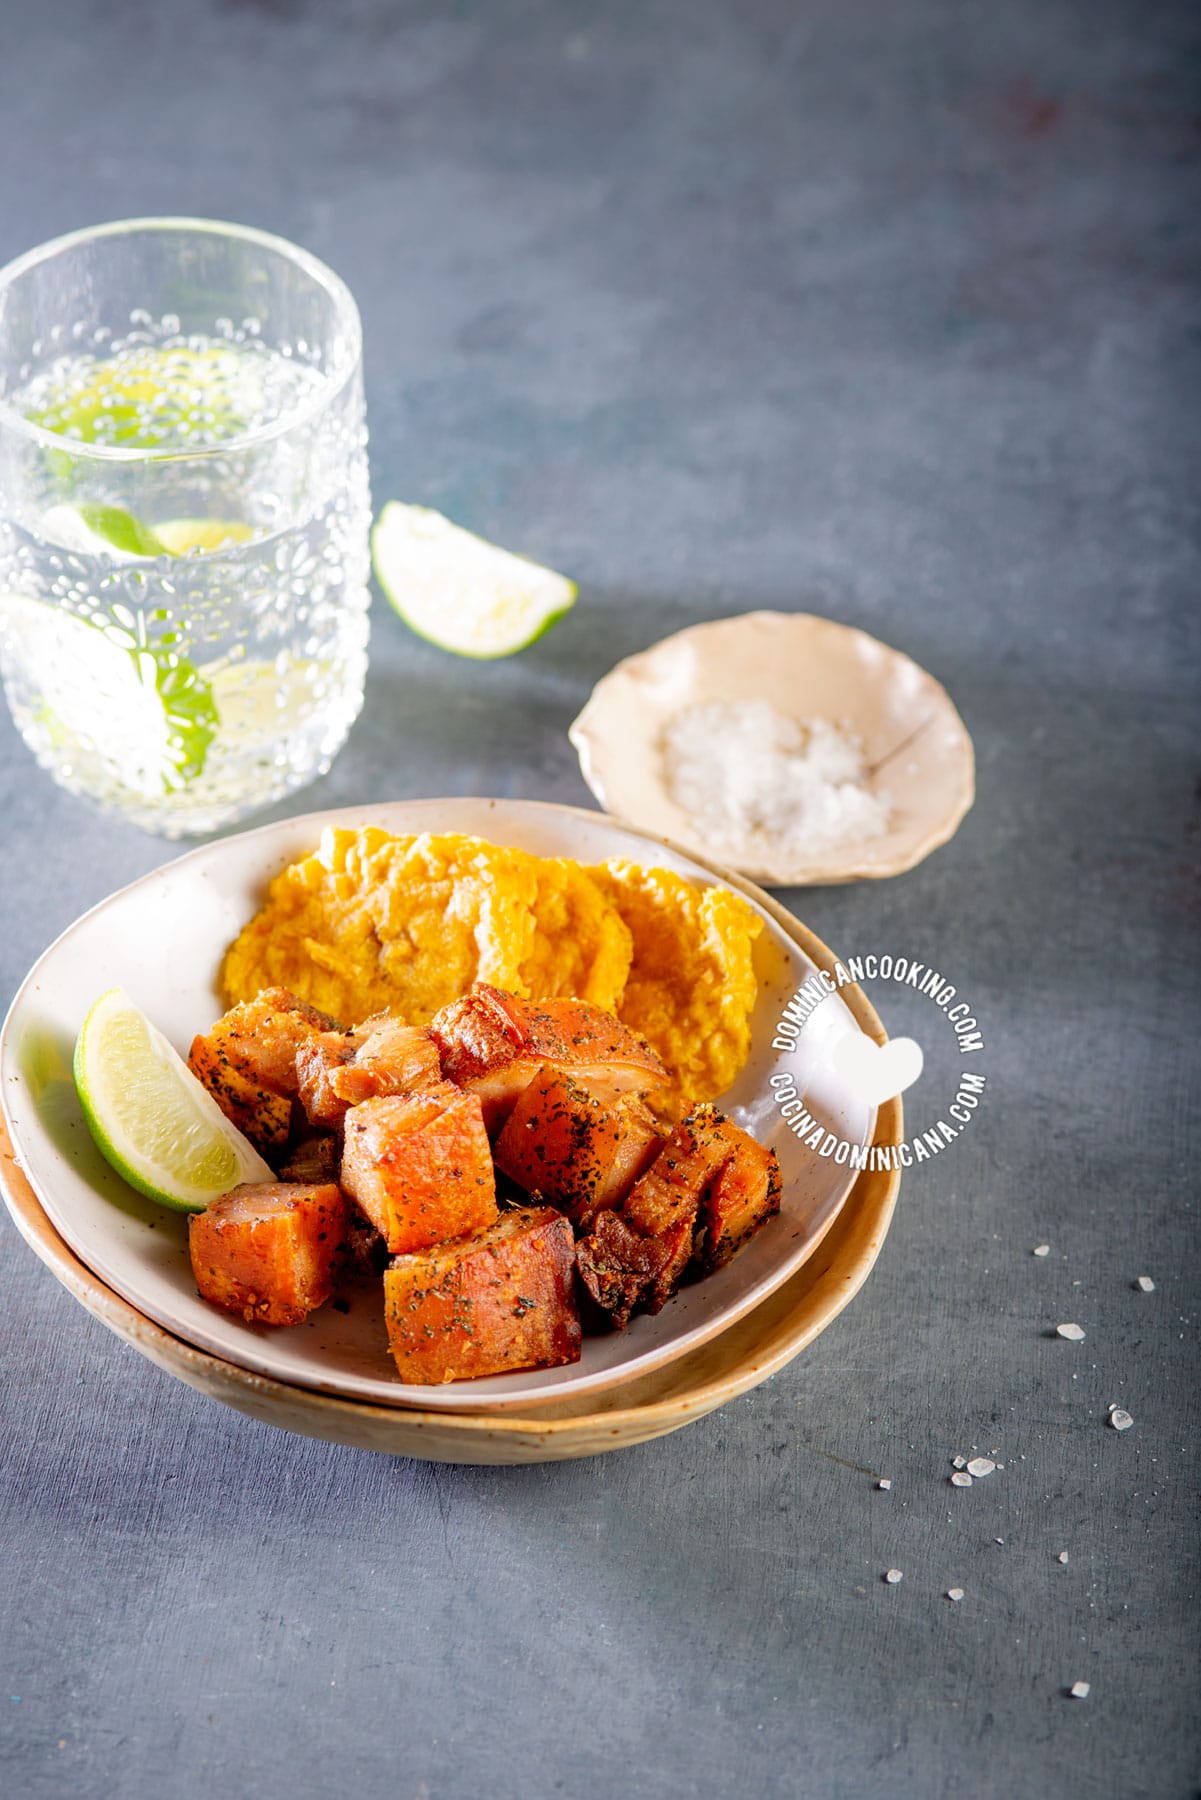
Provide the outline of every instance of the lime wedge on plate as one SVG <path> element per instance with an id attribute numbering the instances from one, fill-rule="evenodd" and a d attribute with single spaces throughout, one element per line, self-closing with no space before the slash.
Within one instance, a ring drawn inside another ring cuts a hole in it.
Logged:
<path id="1" fill-rule="evenodd" d="M 74 1054 L 74 1084 L 91 1134 L 105 1159 L 127 1182 L 146 1197 L 179 1211 L 197 1211 L 242 1182 L 275 1181 L 275 1175 L 246 1139 L 227 1119 L 213 1099 L 172 1047 L 120 988 L 103 993 L 86 1016 Z"/>
<path id="2" fill-rule="evenodd" d="M 420 636 L 455 654 L 484 660 L 510 655 L 532 644 L 572 607 L 578 590 L 563 576 L 484 541 L 431 509 L 391 501 L 384 507 L 372 533 L 373 566 L 381 588 L 403 621 Z"/>

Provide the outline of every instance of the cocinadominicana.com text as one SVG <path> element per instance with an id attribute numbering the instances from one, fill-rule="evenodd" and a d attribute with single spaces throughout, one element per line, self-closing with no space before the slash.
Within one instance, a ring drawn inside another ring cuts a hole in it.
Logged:
<path id="1" fill-rule="evenodd" d="M 911 1167 L 935 1156 L 958 1137 L 976 1109 L 986 1079 L 983 1075 L 963 1074 L 955 1100 L 947 1110 L 954 1124 L 942 1119 L 914 1139 L 894 1145 L 855 1145 L 827 1130 L 809 1112 L 797 1092 L 793 1075 L 780 1071 L 769 1078 L 782 1117 L 797 1138 L 820 1155 L 855 1170 L 888 1170 Z"/>

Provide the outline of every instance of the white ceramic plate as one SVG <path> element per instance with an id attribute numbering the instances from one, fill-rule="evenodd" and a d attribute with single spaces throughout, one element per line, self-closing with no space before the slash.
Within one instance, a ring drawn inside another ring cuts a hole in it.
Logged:
<path id="1" fill-rule="evenodd" d="M 862 631 L 816 615 L 754 612 L 690 627 L 617 664 L 598 684 L 569 731 L 585 779 L 601 805 L 615 816 L 771 885 L 817 885 L 892 876 L 911 868 L 952 837 L 974 798 L 974 755 L 970 736 L 944 688 L 917 663 Z M 888 828 L 878 836 L 799 852 L 761 833 L 742 846 L 719 844 L 713 832 L 675 804 L 667 784 L 660 736 L 667 723 L 681 709 L 702 702 L 767 700 L 781 714 L 801 722 L 825 718 L 860 741 L 870 774 L 869 790 L 888 804 Z"/>
<path id="2" fill-rule="evenodd" d="M 770 1043 L 783 1003 L 815 967 L 767 914 L 757 953 L 761 981 L 750 1061 L 722 1103 L 736 1120 L 778 1150 L 783 1174 L 782 1210 L 724 1270 L 682 1291 L 655 1317 L 638 1317 L 625 1332 L 586 1338 L 579 1364 L 424 1388 L 400 1383 L 388 1352 L 380 1283 L 363 1285 L 344 1314 L 327 1304 L 302 1327 L 273 1330 L 244 1323 L 211 1307 L 196 1293 L 186 1246 L 186 1219 L 140 1198 L 117 1177 L 95 1149 L 79 1109 L 69 1071 L 75 1036 L 94 997 L 120 984 L 181 1050 L 222 1011 L 215 984 L 223 950 L 260 904 L 265 885 L 283 866 L 314 849 L 324 826 L 374 824 L 396 833 L 430 831 L 475 834 L 504 845 L 596 863 L 613 856 L 678 870 L 704 886 L 715 876 L 685 855 L 601 815 L 533 802 L 448 799 L 378 805 L 307 815 L 203 846 L 123 889 L 76 921 L 44 954 L 21 987 L 0 1035 L 0 1092 L 15 1151 L 50 1219 L 77 1256 L 124 1298 L 177 1336 L 252 1371 L 323 1392 L 396 1405 L 476 1410 L 563 1399 L 621 1381 L 680 1355 L 721 1331 L 767 1296 L 813 1252 L 851 1188 L 854 1174 L 804 1148 L 777 1118 L 766 1082 L 778 1059 Z M 851 1143 L 870 1143 L 876 1115 L 831 1072 L 826 1052 L 833 1037 L 860 1030 L 841 999 L 831 998 L 812 1017 L 788 1065 L 813 1115 Z"/>

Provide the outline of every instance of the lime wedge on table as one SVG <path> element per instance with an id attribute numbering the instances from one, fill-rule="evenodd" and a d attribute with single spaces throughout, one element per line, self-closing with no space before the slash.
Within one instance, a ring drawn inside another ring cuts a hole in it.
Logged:
<path id="1" fill-rule="evenodd" d="M 216 1103 L 172 1047 L 120 988 L 113 988 L 97 999 L 86 1017 L 75 1048 L 74 1083 L 91 1134 L 104 1157 L 127 1182 L 146 1197 L 178 1210 L 197 1211 L 242 1182 L 275 1180 L 274 1175 L 243 1135 L 227 1120 Z"/>
<path id="2" fill-rule="evenodd" d="M 563 576 L 484 541 L 431 509 L 391 501 L 384 507 L 372 533 L 373 564 L 379 584 L 399 616 L 419 635 L 454 654 L 484 659 L 506 656 L 529 646 L 570 609 L 576 599 L 576 586 Z"/>

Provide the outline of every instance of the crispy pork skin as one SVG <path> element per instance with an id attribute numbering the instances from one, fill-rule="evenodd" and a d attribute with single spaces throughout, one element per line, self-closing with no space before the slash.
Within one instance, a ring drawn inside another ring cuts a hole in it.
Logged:
<path id="1" fill-rule="evenodd" d="M 373 1098 L 402 1094 L 430 1086 L 442 1080 L 438 1048 L 427 1030 L 409 1025 L 387 1014 L 376 1015 L 348 1033 L 322 1033 L 300 1049 L 296 1055 L 299 1095 L 310 1123 L 331 1129 L 341 1124 L 348 1109 Z"/>
<path id="2" fill-rule="evenodd" d="M 245 1183 L 189 1219 L 189 1251 L 198 1288 L 204 1299 L 251 1322 L 279 1326 L 300 1324 L 331 1292 L 334 1269 L 348 1227 L 345 1197 L 335 1184 Z"/>
<path id="3" fill-rule="evenodd" d="M 608 1102 L 559 1069 L 544 1065 L 518 1098 L 501 1131 L 494 1150 L 496 1166 L 529 1193 L 537 1193 L 566 1213 L 578 1228 L 587 1227 L 598 1212 L 619 1205 L 654 1158 L 664 1140 L 654 1121 L 636 1095 Z"/>
<path id="4" fill-rule="evenodd" d="M 446 1082 L 414 1094 L 369 1099 L 346 1114 L 340 1182 L 384 1238 L 393 1255 L 417 1251 L 491 1224 L 497 1216 L 494 1167 L 479 1098 Z"/>
<path id="5" fill-rule="evenodd" d="M 227 1012 L 208 1032 L 194 1038 L 188 1064 L 229 1118 L 267 1158 L 280 1152 L 287 1143 L 299 1084 L 296 1065 L 297 1053 L 322 1033 L 337 1029 L 335 1021 L 282 988 L 272 988 Z"/>
<path id="6" fill-rule="evenodd" d="M 598 1007 L 572 999 L 535 1002 L 520 999 L 481 983 L 465 997 L 446 1006 L 434 1017 L 429 1029 L 440 1050 L 443 1073 L 448 1079 L 480 1095 L 490 1132 L 500 1127 L 523 1091 L 545 1065 L 557 1068 L 586 1084 L 602 1101 L 630 1093 L 645 1096 L 667 1086 L 669 1077 L 661 1061 L 629 1029 Z"/>
<path id="7" fill-rule="evenodd" d="M 727 1120 L 711 1104 L 696 1107 L 673 1131 L 647 1173 L 635 1184 L 622 1211 L 626 1223 L 645 1236 L 655 1235 L 683 1221 L 693 1226 L 707 1185 L 732 1152 L 726 1134 Z"/>
<path id="8" fill-rule="evenodd" d="M 780 1177 L 777 1157 L 708 1103 L 698 1107 L 673 1131 L 648 1171 L 634 1184 L 621 1208 L 598 1213 L 577 1251 L 580 1276 L 596 1303 L 621 1329 L 635 1310 L 657 1311 L 674 1292 L 691 1262 L 702 1275 L 725 1265 L 780 1206 Z"/>
<path id="9" fill-rule="evenodd" d="M 528 1368 L 557 1366 L 579 1360 L 582 1337 L 573 1284 L 574 1244 L 570 1223 L 551 1208 L 525 1208 L 507 1212 L 489 1227 L 427 1251 L 396 1257 L 384 1275 L 385 1313 L 391 1349 L 402 1381 L 435 1384 Z"/>
<path id="10" fill-rule="evenodd" d="M 635 1310 L 657 1313 L 677 1288 L 692 1253 L 692 1223 L 683 1220 L 653 1236 L 644 1236 L 629 1227 L 618 1212 L 610 1210 L 598 1214 L 592 1229 L 577 1245 L 577 1267 L 585 1288 L 615 1328 L 624 1329 Z"/>
<path id="11" fill-rule="evenodd" d="M 731 1154 L 707 1189 L 700 1206 L 694 1238 L 694 1256 L 699 1274 L 706 1275 L 725 1265 L 781 1206 L 781 1177 L 777 1155 L 731 1123 L 726 1127 L 734 1146 Z"/>

